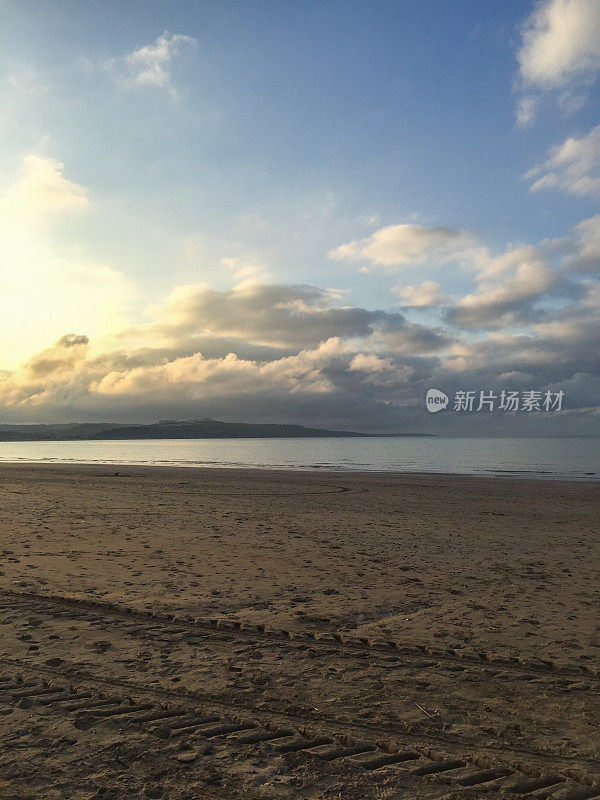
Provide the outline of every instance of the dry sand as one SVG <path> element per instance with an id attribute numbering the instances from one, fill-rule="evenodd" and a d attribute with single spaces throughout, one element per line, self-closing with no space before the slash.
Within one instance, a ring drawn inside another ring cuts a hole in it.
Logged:
<path id="1" fill-rule="evenodd" d="M 600 642 L 598 484 L 416 475 L 335 474 L 162 468 L 4 465 L 0 466 L 1 733 L 0 796 L 14 798 L 369 798 L 498 797 L 524 795 L 573 799 L 600 796 Z"/>

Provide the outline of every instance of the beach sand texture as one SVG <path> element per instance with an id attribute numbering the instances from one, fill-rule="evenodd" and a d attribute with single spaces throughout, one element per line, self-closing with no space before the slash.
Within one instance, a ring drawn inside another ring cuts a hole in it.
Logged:
<path id="1" fill-rule="evenodd" d="M 427 475 L 290 472 L 104 466 L 6 465 L 0 466 L 1 729 L 0 796 L 14 798 L 391 798 L 552 797 L 573 800 L 600 796 L 600 545 L 598 484 Z"/>

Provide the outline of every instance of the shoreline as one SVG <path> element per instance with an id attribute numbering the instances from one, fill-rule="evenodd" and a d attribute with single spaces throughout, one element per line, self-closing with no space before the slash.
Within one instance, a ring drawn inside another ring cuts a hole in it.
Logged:
<path id="1" fill-rule="evenodd" d="M 381 476 L 412 476 L 436 478 L 487 479 L 495 479 L 521 481 L 529 483 L 533 481 L 584 484 L 600 482 L 600 472 L 592 475 L 568 476 L 550 472 L 519 470 L 492 470 L 477 472 L 444 472 L 409 470 L 383 470 L 335 469 L 312 466 L 302 467 L 246 465 L 234 464 L 230 466 L 219 464 L 212 465 L 195 463 L 147 462 L 69 461 L 2 460 L 0 457 L 0 470 L 4 467 L 57 468 L 140 469 L 163 470 L 183 470 L 185 475 L 191 471 L 206 472 L 243 473 L 277 474 L 286 473 L 302 475 L 310 474 L 326 476 L 355 476 L 365 478 Z"/>

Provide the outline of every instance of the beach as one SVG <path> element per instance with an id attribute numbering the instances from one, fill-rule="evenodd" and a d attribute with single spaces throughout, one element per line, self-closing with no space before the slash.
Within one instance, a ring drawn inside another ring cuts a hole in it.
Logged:
<path id="1" fill-rule="evenodd" d="M 597 483 L 415 474 L 338 473 L 222 469 L 4 464 L 0 466 L 2 726 L 1 797 L 24 798 L 160 797 L 165 798 L 358 798 L 515 796 L 578 798 L 600 796 L 600 608 L 598 589 L 600 496 Z"/>

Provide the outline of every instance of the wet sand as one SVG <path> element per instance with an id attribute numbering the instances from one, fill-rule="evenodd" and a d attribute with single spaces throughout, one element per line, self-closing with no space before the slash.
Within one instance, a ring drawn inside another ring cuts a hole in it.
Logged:
<path id="1" fill-rule="evenodd" d="M 598 484 L 431 475 L 282 472 L 235 470 L 3 464 L 0 468 L 1 656 L 6 687 L 0 720 L 4 741 L 0 797 L 234 797 L 363 798 L 513 796 L 511 782 L 555 779 L 546 795 L 581 791 L 600 774 L 600 605 L 598 595 L 600 549 Z M 135 715 L 178 712 L 178 702 L 196 716 L 184 732 L 157 731 L 161 720 L 134 724 Z M 118 708 L 131 701 L 137 712 L 100 718 L 94 704 L 116 691 Z M 411 752 L 415 757 L 370 769 L 366 761 Z M 75 693 L 71 701 L 43 702 L 52 688 Z M 81 692 L 91 694 L 90 706 L 68 711 L 69 707 Z M 496 777 L 474 784 L 468 776 L 488 769 Z M 285 752 L 285 730 L 303 747 Z M 198 723 L 212 713 L 217 721 Z"/>

